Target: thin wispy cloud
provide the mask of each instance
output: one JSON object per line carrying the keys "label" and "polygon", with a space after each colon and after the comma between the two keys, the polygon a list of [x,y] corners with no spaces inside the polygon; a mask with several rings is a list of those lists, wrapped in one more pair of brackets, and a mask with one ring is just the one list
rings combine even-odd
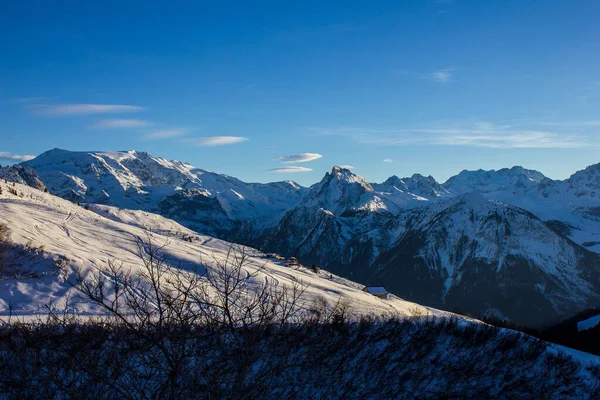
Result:
{"label": "thin wispy cloud", "polygon": [[350,165],[339,165],[338,167],[345,169],[349,169],[350,170],[355,168],[354,166]]}
{"label": "thin wispy cloud", "polygon": [[432,81],[440,83],[447,83],[452,81],[453,74],[453,70],[451,69],[442,69],[435,71],[431,72],[426,75],[426,78]]}
{"label": "thin wispy cloud", "polygon": [[575,136],[568,136],[564,137],[551,133],[540,131],[521,131],[521,132],[502,135],[487,135],[483,134],[459,135],[451,135],[447,137],[439,137],[434,140],[433,144],[461,146],[469,146],[495,148],[579,148],[585,146],[580,143]]}
{"label": "thin wispy cloud", "polygon": [[36,105],[28,107],[33,114],[45,116],[76,116],[102,114],[111,114],[137,112],[145,110],[145,107],[130,105],[104,104],[60,104],[58,105]]}
{"label": "thin wispy cloud", "polygon": [[583,126],[596,127],[600,127],[600,121],[582,121],[581,123]]}
{"label": "thin wispy cloud", "polygon": [[13,154],[9,152],[0,151],[0,160],[11,161],[22,162],[30,160],[35,158],[35,156],[31,155],[21,155]]}
{"label": "thin wispy cloud", "polygon": [[184,140],[191,145],[200,146],[215,146],[230,145],[244,142],[250,140],[246,137],[232,136],[212,136],[214,137],[192,138]]}
{"label": "thin wispy cloud", "polygon": [[600,121],[589,120],[587,121],[562,122],[543,122],[539,123],[540,125],[545,126],[568,127],[600,127]]}
{"label": "thin wispy cloud", "polygon": [[311,130],[317,134],[329,136],[338,136],[350,138],[362,144],[385,145],[395,145],[408,144],[423,141],[420,137],[416,136],[402,135],[403,131],[401,130],[393,130],[366,128],[347,127],[342,127],[338,128],[312,128]]}
{"label": "thin wispy cloud", "polygon": [[164,129],[151,132],[148,133],[143,137],[150,140],[166,139],[180,137],[186,135],[190,130],[186,128],[176,128],[174,129]]}
{"label": "thin wispy cloud", "polygon": [[283,167],[275,168],[268,170],[268,172],[283,173],[291,173],[306,172],[313,171],[311,170],[313,169],[304,167],[298,166],[287,166]]}
{"label": "thin wispy cloud", "polygon": [[277,157],[276,159],[285,163],[306,162],[312,161],[324,157],[320,154],[316,153],[300,153],[302,154]]}
{"label": "thin wispy cloud", "polygon": [[392,163],[393,161],[394,160],[387,158],[389,159],[384,159],[383,162],[388,163]]}
{"label": "thin wispy cloud", "polygon": [[95,128],[119,129],[120,128],[133,128],[144,127],[152,125],[152,123],[148,121],[135,119],[108,119],[102,120],[90,125],[90,127]]}
{"label": "thin wispy cloud", "polygon": [[[593,141],[587,136],[571,132],[556,132],[540,129],[521,128],[509,125],[494,124],[486,122],[480,122],[461,126],[412,128],[408,129],[388,130],[343,127],[338,129],[329,128],[316,131],[322,134],[346,137],[362,144],[381,145],[408,145],[412,144],[429,145],[464,146],[496,148],[567,148],[599,147],[599,143]],[[580,126],[594,127],[593,121],[588,121],[588,124]]]}

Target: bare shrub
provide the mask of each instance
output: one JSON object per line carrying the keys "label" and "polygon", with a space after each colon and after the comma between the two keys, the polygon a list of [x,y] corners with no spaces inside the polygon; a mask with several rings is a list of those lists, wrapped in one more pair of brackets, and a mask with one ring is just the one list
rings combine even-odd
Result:
{"label": "bare shrub", "polygon": [[[120,327],[126,331],[145,352],[139,355],[139,373],[153,371],[157,383],[152,398],[172,398],[182,385],[182,380],[191,373],[189,361],[196,350],[197,341],[214,332],[227,332],[250,331],[255,328],[300,321],[301,306],[300,300],[305,288],[299,284],[275,286],[276,282],[267,278],[262,282],[258,281],[265,267],[250,266],[248,255],[243,247],[230,247],[224,259],[214,258],[211,265],[200,264],[188,270],[174,267],[165,259],[163,251],[169,245],[169,241],[157,244],[152,234],[148,232],[144,240],[138,241],[138,252],[141,262],[141,272],[134,273],[121,262],[110,260],[106,269],[86,278],[80,269],[69,282],[79,293],[79,300],[97,306],[106,313],[105,323]],[[232,346],[238,351],[251,352],[254,341],[245,342],[246,336],[234,335],[217,347],[218,352],[228,354]],[[243,358],[238,358],[238,368],[243,365],[249,369],[252,364],[243,364]],[[243,340],[245,344],[234,343],[239,340]]]}
{"label": "bare shrub", "polygon": [[21,324],[0,325],[0,392],[11,398],[173,399],[334,398],[422,398],[426,399],[449,398],[598,398],[598,370],[588,369],[589,377],[580,373],[580,364],[548,347],[544,342],[522,334],[452,318],[416,318],[414,319],[364,320],[359,323],[347,323],[342,331],[333,324],[285,324],[274,330],[267,324],[231,331],[225,327],[218,329],[209,325],[198,325],[191,330],[175,325],[168,333],[170,340],[163,343],[165,347],[178,346],[178,338],[187,337],[186,345],[172,351],[184,349],[185,357],[171,359],[172,366],[180,364],[170,377],[161,369],[168,367],[161,350],[143,337],[155,338],[159,333],[147,325],[144,332],[134,331],[122,325],[101,322],[83,323],[71,319],[69,323]]}

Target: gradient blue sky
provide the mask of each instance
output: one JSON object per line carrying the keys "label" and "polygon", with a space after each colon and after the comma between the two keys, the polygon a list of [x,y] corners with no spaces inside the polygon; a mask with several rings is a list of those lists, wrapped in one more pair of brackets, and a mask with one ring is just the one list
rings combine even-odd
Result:
{"label": "gradient blue sky", "polygon": [[[442,181],[464,169],[487,169],[521,165],[559,179],[600,160],[600,1],[508,1],[287,1],[283,2],[217,1],[39,1],[19,0],[0,3],[0,163],[4,164],[57,147],[72,150],[139,150],[252,181],[294,180],[306,185],[317,182],[332,165],[348,165],[371,181],[381,181],[391,175],[430,174]],[[296,166],[304,172],[274,172],[268,170]],[[284,158],[305,153],[323,155]]]}

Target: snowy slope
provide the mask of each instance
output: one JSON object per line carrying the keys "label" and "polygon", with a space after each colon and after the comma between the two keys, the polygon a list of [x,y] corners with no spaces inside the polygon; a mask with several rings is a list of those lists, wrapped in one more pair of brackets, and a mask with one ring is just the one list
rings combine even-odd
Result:
{"label": "snowy slope", "polygon": [[[89,210],[47,193],[19,184],[14,185],[17,195],[7,192],[10,185],[0,181],[2,192],[0,196],[0,222],[10,226],[12,246],[0,275],[0,319],[6,319],[9,313],[22,319],[47,312],[43,305],[52,303],[51,307],[60,310],[73,291],[66,282],[77,267],[86,275],[106,270],[107,260],[112,259],[123,261],[134,273],[140,270],[140,261],[137,254],[139,238],[144,237],[146,231],[151,230],[156,243],[170,242],[165,251],[169,262],[181,268],[190,268],[202,260],[209,269],[213,258],[222,261],[230,247],[230,243],[194,232],[171,220],[145,211],[124,209],[103,205],[89,205]],[[291,268],[276,260],[265,258],[261,252],[249,248],[250,262],[245,268],[250,272],[264,266],[264,270],[255,278],[255,283],[269,281],[279,288],[301,282],[308,286],[302,300],[308,305],[323,297],[331,306],[341,300],[347,301],[353,315],[388,316],[421,316],[425,314],[442,317],[455,315],[407,301],[393,295],[385,301],[361,291],[364,286],[323,271],[317,274],[304,267]],[[559,346],[550,345],[542,351],[552,354],[568,354],[581,368],[576,372],[586,379],[591,378],[587,366],[600,364],[598,357]],[[460,201],[468,201],[471,208],[479,207],[489,212],[494,206],[481,199],[467,196]],[[77,310],[85,315],[97,315],[100,310],[80,305]],[[440,338],[439,353],[446,354],[448,341]],[[532,340],[523,335],[523,347],[529,346]],[[475,320],[464,318],[460,324],[479,323]],[[408,335],[406,348],[411,348],[412,336]],[[418,324],[411,324],[417,331],[413,335],[418,335]],[[453,337],[451,332],[441,331],[441,335],[447,334]],[[486,344],[477,344],[483,349]]]}
{"label": "snowy slope", "polygon": [[[18,271],[17,277],[5,274],[0,281],[0,314],[7,315],[10,307],[14,314],[29,314],[44,312],[43,305],[53,300],[59,308],[73,291],[65,281],[75,268],[82,268],[85,274],[105,269],[109,258],[122,261],[135,272],[141,266],[137,252],[137,241],[145,235],[143,228],[151,228],[156,243],[171,242],[165,249],[168,261],[183,268],[189,268],[202,260],[210,266],[213,257],[222,260],[229,248],[229,243],[193,232],[173,221],[142,211],[124,210],[106,206],[93,206],[87,210],[70,202],[17,183],[16,188],[23,197],[13,195],[4,190],[0,198],[0,222],[5,223],[10,227],[13,246],[8,258],[8,271]],[[256,281],[273,280],[278,287],[300,281],[308,286],[304,299],[308,304],[322,297],[333,305],[341,298],[347,300],[352,310],[358,314],[381,315],[410,315],[414,312],[425,312],[425,308],[394,296],[388,300],[382,300],[362,292],[362,286],[322,271],[319,275],[303,267],[293,269],[276,260],[267,259],[258,252],[251,249],[253,255],[247,268],[251,271],[264,265],[265,270],[256,277]],[[183,235],[193,236],[192,243],[182,239]],[[81,309],[86,312],[95,313],[94,309]],[[429,309],[431,313],[440,314],[444,313]],[[5,190],[7,185],[0,183]]]}

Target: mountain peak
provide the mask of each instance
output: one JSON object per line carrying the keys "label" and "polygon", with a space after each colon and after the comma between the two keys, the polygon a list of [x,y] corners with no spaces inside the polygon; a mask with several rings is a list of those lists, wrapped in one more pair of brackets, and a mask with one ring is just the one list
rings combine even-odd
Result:
{"label": "mountain peak", "polygon": [[63,149],[59,148],[54,148],[39,154],[36,158],[40,157],[44,157],[62,154],[69,153],[71,152],[68,150]]}
{"label": "mountain peak", "polygon": [[504,168],[497,170],[484,170],[480,169],[475,171],[463,170],[458,174],[448,179],[443,185],[448,191],[455,195],[473,191],[479,191],[486,193],[511,189],[523,189],[533,187],[537,187],[546,177],[541,173],[535,170],[530,170],[520,166],[516,166],[509,168]]}
{"label": "mountain peak", "polygon": [[373,190],[371,186],[364,177],[353,173],[348,169],[338,166],[334,166],[331,171],[331,172],[326,174],[322,181],[327,181],[329,182],[334,180],[337,181],[349,183],[357,183],[364,187],[368,190],[372,191]]}
{"label": "mountain peak", "polygon": [[589,166],[582,170],[578,171],[572,175],[569,179],[570,180],[584,175],[589,177],[594,176],[596,176],[599,180],[600,178],[600,163],[596,163],[598,164],[593,164]]}
{"label": "mountain peak", "polygon": [[573,190],[575,194],[578,198],[587,197],[596,201],[599,196],[600,198],[600,163],[591,165],[584,169],[575,173],[566,181],[570,189]]}
{"label": "mountain peak", "polygon": [[391,186],[399,186],[403,184],[402,180],[396,175],[392,175],[384,181],[382,185]]}
{"label": "mountain peak", "polygon": [[337,172],[346,171],[350,172],[350,169],[346,168],[342,166],[333,166],[332,169],[332,173]]}
{"label": "mountain peak", "polygon": [[426,176],[417,173],[410,176],[412,177],[400,178],[395,175],[391,176],[382,184],[374,186],[379,190],[386,191],[398,190],[418,197],[421,201],[426,199],[430,200],[450,194],[431,176]]}
{"label": "mountain peak", "polygon": [[334,166],[331,171],[326,173],[322,180],[318,183],[311,186],[309,195],[300,203],[304,207],[320,207],[336,214],[340,214],[349,209],[363,205],[371,200],[375,192],[372,186],[368,183],[364,177],[354,174],[349,170],[338,166]]}

